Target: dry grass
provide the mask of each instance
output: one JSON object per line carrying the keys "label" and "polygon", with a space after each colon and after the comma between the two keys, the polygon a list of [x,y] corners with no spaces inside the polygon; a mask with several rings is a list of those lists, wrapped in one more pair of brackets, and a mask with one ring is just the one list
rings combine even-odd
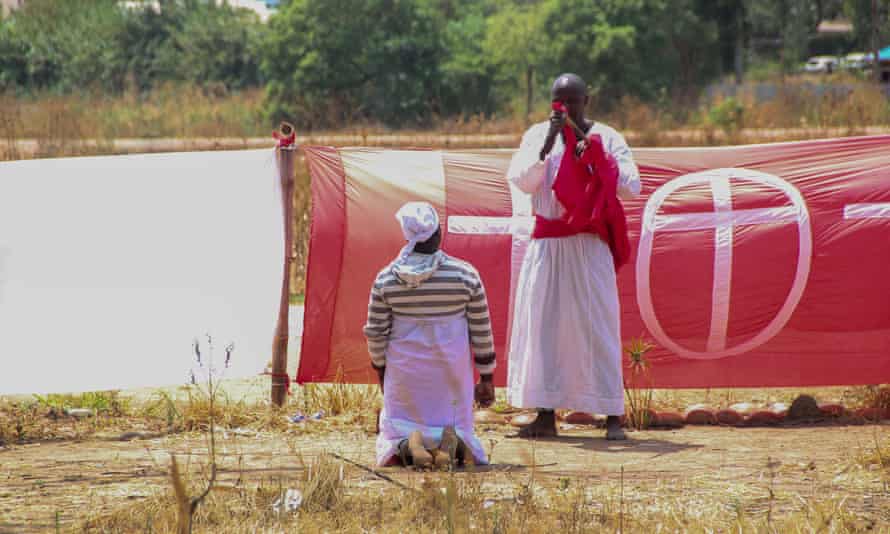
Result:
{"label": "dry grass", "polygon": [[[259,106],[262,96],[258,90],[224,95],[216,95],[194,87],[169,85],[148,93],[131,92],[115,97],[98,94],[42,95],[31,97],[16,97],[9,95],[0,95],[0,139],[3,143],[0,152],[1,159],[17,159],[23,156],[14,144],[15,140],[34,140],[38,144],[34,157],[53,157],[91,153],[100,154],[108,152],[108,140],[119,138],[206,137],[246,137],[258,135],[267,135],[269,131],[260,117]],[[78,145],[75,141],[94,140],[98,144],[87,147]]]}
{"label": "dry grass", "polygon": [[[631,97],[624,97],[617,111],[602,118],[620,129],[636,132],[640,139],[652,138],[661,139],[660,132],[682,129],[697,128],[707,132],[711,130],[737,131],[743,129],[808,128],[847,128],[854,132],[865,126],[890,124],[890,103],[879,87],[853,76],[838,75],[830,78],[802,76],[770,81],[768,90],[755,83],[748,83],[735,88],[735,96],[730,98],[718,94],[711,100],[703,99],[698,109],[685,109],[669,104],[647,104]],[[642,142],[645,147],[653,143]]]}
{"label": "dry grass", "polygon": [[[282,409],[272,406],[268,399],[267,378],[257,377],[243,380],[228,380],[219,386],[212,398],[205,386],[191,385],[158,389],[148,394],[135,392],[89,392],[81,394],[52,394],[43,396],[0,398],[0,436],[13,436],[9,429],[19,426],[24,428],[21,440],[11,439],[6,443],[26,443],[55,438],[53,427],[63,427],[70,423],[86,423],[104,420],[124,424],[137,422],[148,423],[169,433],[207,432],[212,418],[220,429],[248,429],[281,430],[295,428],[286,416],[297,411],[325,413],[324,417],[311,425],[319,430],[330,430],[344,424],[351,424],[365,416],[373,415],[380,402],[379,388],[375,386],[344,384],[311,384],[301,387],[295,386]],[[65,415],[64,408],[93,408],[96,417],[80,419]],[[229,394],[228,388],[240,392],[238,396]],[[258,390],[252,388],[258,384],[266,386]]]}
{"label": "dry grass", "polygon": [[[0,446],[58,440],[80,440],[98,436],[115,436],[128,431],[148,434],[194,432],[207,432],[210,419],[210,401],[206,393],[193,386],[182,386],[174,391],[160,390],[138,401],[116,392],[98,392],[75,395],[57,395],[0,401]],[[339,429],[360,428],[372,433],[382,398],[376,385],[332,384],[308,384],[294,389],[285,406],[279,409],[272,406],[265,397],[233,398],[224,390],[220,391],[213,409],[218,427],[224,430],[240,428],[301,434],[331,432]],[[789,403],[802,392],[813,395],[821,402],[839,403],[850,409],[870,407],[886,408],[890,399],[890,385],[822,388],[804,390],[797,388],[743,389],[650,390],[647,407],[657,410],[683,411],[691,405],[702,403],[717,407],[725,407],[741,401],[764,407],[777,402]],[[303,425],[296,425],[288,421],[288,417],[298,412],[308,415],[322,413],[321,419]],[[95,408],[96,416],[82,419],[65,415],[64,408]],[[499,389],[495,410],[508,411],[504,390]]]}
{"label": "dry grass", "polygon": [[[13,401],[0,399],[0,447],[8,444],[63,440],[77,440],[84,439],[102,432],[107,432],[136,425],[142,428],[154,430],[160,427],[152,421],[141,418],[134,410],[129,399],[120,395],[118,391],[90,392],[80,394],[49,394],[45,396],[36,395],[32,397]],[[93,410],[94,416],[81,418],[68,415],[66,411],[73,408]]]}
{"label": "dry grass", "polygon": [[[849,533],[867,530],[888,531],[849,506],[842,492],[805,495],[780,491],[773,482],[779,474],[777,465],[764,465],[764,471],[771,474],[755,487],[733,484],[719,488],[693,480],[654,483],[624,479],[623,471],[617,477],[585,476],[546,481],[536,478],[535,472],[508,475],[489,473],[429,474],[417,479],[409,490],[363,482],[356,470],[322,455],[304,467],[301,476],[272,478],[255,483],[222,487],[212,493],[196,516],[195,532],[439,532],[551,533],[554,529],[569,533],[592,532],[814,532]],[[169,489],[135,506],[126,507],[112,514],[89,519],[82,527],[89,532],[176,532],[175,493]],[[302,492],[302,504],[296,512],[274,511],[272,504],[290,487]]]}
{"label": "dry grass", "polygon": [[175,430],[190,431],[204,431],[208,429],[212,417],[218,426],[225,428],[232,428],[263,422],[262,409],[256,405],[251,405],[244,400],[234,400],[223,391],[219,392],[211,403],[211,396],[205,391],[199,388],[191,387],[184,387],[185,399],[173,404],[173,408],[178,416],[175,420],[174,426]]}
{"label": "dry grass", "polygon": [[871,385],[855,389],[851,393],[851,400],[856,403],[861,407],[875,408],[886,411],[890,410],[890,385],[879,386],[875,385]]}
{"label": "dry grass", "polygon": [[743,119],[745,127],[753,128],[810,127],[824,128],[837,127],[845,127],[855,131],[862,126],[876,124],[888,124],[890,120],[890,106],[887,99],[878,87],[855,78],[839,78],[835,81],[845,84],[847,90],[835,92],[828,92],[821,96],[815,96],[809,91],[814,80],[804,77],[791,79],[781,86],[776,97],[770,101],[758,103],[749,92],[743,90],[741,100],[744,107]]}
{"label": "dry grass", "polygon": [[642,339],[633,339],[624,347],[624,351],[628,358],[629,364],[624,373],[625,395],[627,407],[627,417],[628,425],[638,430],[646,428],[651,424],[650,417],[654,394],[651,380],[649,363],[645,355],[655,346]]}
{"label": "dry grass", "polygon": [[[108,153],[101,141],[124,138],[231,138],[266,137],[275,125],[266,122],[261,111],[263,96],[259,89],[230,93],[184,85],[169,84],[147,93],[130,91],[118,96],[85,93],[65,95],[42,94],[26,97],[0,94],[0,140],[4,159],[17,159],[15,140],[32,139],[39,143],[38,158],[74,153],[87,149],[94,153]],[[853,76],[837,75],[831,78],[793,77],[773,81],[775,88],[770,98],[757,97],[757,85],[751,83],[738,87],[732,103],[719,96],[712,100],[703,99],[698,107],[683,106],[673,102],[646,103],[632,97],[624,97],[614,111],[603,113],[591,109],[591,115],[626,132],[637,147],[679,144],[723,144],[741,141],[752,142],[765,140],[752,130],[767,129],[809,128],[813,130],[837,128],[857,134],[867,126],[890,125],[890,105],[878,87]],[[454,118],[432,117],[430,127],[423,130],[392,130],[379,124],[354,123],[336,133],[352,134],[361,145],[387,144],[422,146],[427,145],[450,146],[454,136],[476,136],[475,143],[481,146],[514,146],[513,138],[487,141],[485,136],[518,135],[526,126],[525,118],[476,116]],[[81,148],[72,142],[85,139],[96,140],[99,144]],[[546,120],[546,110],[530,116],[531,121]],[[380,139],[380,134],[399,134],[394,138]],[[800,139],[801,131],[784,136]],[[783,137],[770,134],[767,140],[779,140]],[[814,87],[829,88],[819,95]]]}
{"label": "dry grass", "polygon": [[870,407],[880,407],[886,398],[879,393],[886,395],[890,388],[886,386],[839,386],[815,388],[752,388],[736,389],[728,388],[706,389],[653,389],[652,405],[659,410],[675,410],[681,412],[691,405],[703,404],[720,407],[748,401],[755,406],[767,407],[775,403],[790,404],[796,397],[802,394],[813,395],[819,403],[838,403],[851,410]]}
{"label": "dry grass", "polygon": [[356,385],[340,383],[332,383],[330,384],[306,384],[298,390],[296,399],[292,402],[308,413],[323,412],[328,415],[344,415],[352,413],[360,413],[376,407],[382,402],[378,385]]}
{"label": "dry grass", "polygon": [[[271,408],[261,398],[231,400],[221,395],[214,406],[221,442],[228,452],[223,469],[229,475],[217,484],[194,514],[194,532],[531,532],[549,532],[556,528],[566,532],[614,531],[635,532],[834,532],[887,531],[863,503],[862,493],[849,493],[849,487],[873,487],[876,475],[884,480],[883,493],[871,496],[878,507],[890,501],[890,444],[884,426],[861,430],[872,436],[831,467],[846,479],[845,486],[826,480],[809,482],[809,468],[763,460],[760,478],[733,480],[731,476],[702,474],[658,479],[657,473],[671,464],[638,465],[632,472],[595,464],[571,474],[537,472],[535,466],[543,460],[533,441],[518,457],[530,470],[429,473],[401,479],[411,488],[403,491],[325,453],[325,447],[304,450],[306,444],[336,436],[338,447],[351,447],[349,435],[368,440],[379,395],[376,386],[320,384],[297,388],[283,411]],[[122,500],[114,511],[80,517],[77,532],[177,532],[177,492],[172,484],[133,504]],[[160,394],[144,402],[130,401],[127,414],[105,416],[129,425],[148,420],[163,428],[170,417],[177,431],[207,433],[210,407],[195,387],[179,389],[176,395]],[[790,399],[802,391],[790,390],[655,390],[652,402],[665,408],[705,400],[719,404],[742,401],[765,402]],[[287,443],[292,461],[271,463],[268,476],[239,472],[242,454],[263,454],[261,442],[253,452],[239,451],[232,428],[244,426],[271,440]],[[189,446],[186,463],[180,465],[183,496],[198,494],[210,475],[206,457]],[[822,399],[863,403],[881,399],[882,388],[825,388],[810,392]],[[291,488],[303,494],[298,512],[274,511],[272,504]],[[326,411],[324,419],[300,424],[287,423],[284,416],[296,411]],[[37,428],[60,424],[46,418],[47,406],[34,400],[30,405]],[[6,404],[2,415],[23,416],[26,412],[10,413]],[[503,454],[492,450],[494,460],[504,462]],[[200,440],[193,433],[175,439]]]}
{"label": "dry grass", "polygon": [[869,467],[874,466],[876,469],[883,470],[884,474],[888,476],[888,482],[890,482],[890,437],[886,436],[881,437],[875,428],[874,439],[873,445],[871,445],[860,452],[859,460],[862,465]]}
{"label": "dry grass", "polygon": [[[212,414],[219,429],[245,429],[299,433],[321,433],[347,427],[374,428],[376,412],[382,401],[377,386],[336,384],[311,384],[301,387],[295,387],[285,406],[277,409],[264,397],[234,398],[223,389],[218,392],[212,405],[207,390],[194,386],[182,386],[172,391],[160,389],[140,400],[115,392],[93,392],[75,395],[52,394],[47,396],[19,397],[14,400],[0,399],[0,446],[62,440],[80,440],[98,437],[114,437],[131,431],[148,435],[208,431]],[[307,414],[323,413],[321,419],[305,425],[294,425],[287,418],[298,411]],[[82,418],[66,415],[67,408],[89,408],[94,410],[95,416]]]}

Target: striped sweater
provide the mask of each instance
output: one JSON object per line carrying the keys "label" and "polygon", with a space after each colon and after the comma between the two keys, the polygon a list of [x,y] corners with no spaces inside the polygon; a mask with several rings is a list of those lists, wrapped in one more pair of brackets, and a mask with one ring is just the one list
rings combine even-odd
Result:
{"label": "striped sweater", "polygon": [[394,317],[439,317],[466,316],[471,347],[476,368],[480,374],[491,374],[495,367],[495,353],[488,306],[485,290],[478,272],[468,263],[452,257],[440,251],[433,255],[412,254],[410,259],[415,260],[414,270],[392,264],[383,269],[378,275],[371,289],[367,323],[364,329],[373,366],[378,369],[385,366],[385,356]]}

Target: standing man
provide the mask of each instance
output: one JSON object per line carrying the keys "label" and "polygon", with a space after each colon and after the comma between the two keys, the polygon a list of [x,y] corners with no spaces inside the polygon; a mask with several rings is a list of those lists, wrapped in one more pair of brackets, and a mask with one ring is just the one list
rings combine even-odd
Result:
{"label": "standing man", "polygon": [[626,439],[618,418],[624,413],[622,361],[616,269],[627,260],[629,248],[623,209],[617,197],[629,199],[640,193],[640,177],[625,139],[609,126],[583,117],[588,98],[586,83],[576,74],[562,74],[554,81],[551,91],[553,109],[549,121],[532,126],[524,135],[519,149],[512,159],[507,178],[518,188],[531,196],[536,225],[521,269],[514,306],[508,373],[508,402],[517,407],[538,409],[536,421],[520,430],[519,437],[549,437],[558,434],[554,409],[562,408],[607,415],[607,440]]}
{"label": "standing man", "polygon": [[[371,289],[367,324],[364,329],[373,368],[377,371],[384,397],[383,408],[380,414],[377,447],[377,465],[386,465],[395,459],[405,465],[446,467],[455,463],[487,464],[486,454],[474,432],[473,401],[488,407],[494,400],[493,373],[495,366],[495,353],[485,290],[478,273],[470,264],[450,256],[439,249],[441,234],[437,212],[429,203],[409,202],[396,213],[407,244],[393,262],[380,271]],[[473,365],[480,374],[480,382],[474,386]]]}

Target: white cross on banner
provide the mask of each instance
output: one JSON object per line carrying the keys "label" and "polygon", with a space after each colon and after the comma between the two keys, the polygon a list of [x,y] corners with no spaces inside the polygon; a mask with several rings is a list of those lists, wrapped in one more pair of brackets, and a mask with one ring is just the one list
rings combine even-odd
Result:
{"label": "white cross on banner", "polygon": [[[510,303],[514,297],[519,275],[519,271],[534,225],[534,218],[531,214],[531,204],[528,196],[519,191],[513,184],[509,184],[512,210],[512,217],[494,217],[450,215],[447,220],[447,229],[449,233],[469,235],[512,235],[510,281]],[[512,312],[508,316],[512,321]]]}

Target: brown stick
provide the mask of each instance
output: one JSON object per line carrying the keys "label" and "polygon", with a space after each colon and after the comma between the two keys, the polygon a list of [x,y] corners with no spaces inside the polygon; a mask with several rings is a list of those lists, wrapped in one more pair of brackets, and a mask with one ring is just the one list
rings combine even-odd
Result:
{"label": "brown stick", "polygon": [[[293,242],[293,203],[295,144],[283,146],[280,142],[276,149],[276,156],[278,165],[282,196],[283,208],[284,238],[284,266],[280,302],[273,349],[271,399],[274,405],[280,407],[284,405],[289,386],[287,372],[287,358],[289,326],[290,273]],[[294,128],[291,124],[283,122],[279,129],[281,136],[286,138],[294,133]]]}
{"label": "brown stick", "polygon": [[580,141],[586,138],[586,134],[570,117],[566,116],[566,120],[568,124],[573,130],[576,136],[578,141]]}
{"label": "brown stick", "polygon": [[409,487],[386,475],[376,470],[351,460],[335,453],[328,453],[330,456],[354,466],[396,486],[402,489],[414,491],[414,489]]}
{"label": "brown stick", "polygon": [[171,455],[171,472],[170,470],[171,479],[177,504],[177,534],[189,534],[191,518],[190,511],[190,502],[176,459],[175,455]]}

